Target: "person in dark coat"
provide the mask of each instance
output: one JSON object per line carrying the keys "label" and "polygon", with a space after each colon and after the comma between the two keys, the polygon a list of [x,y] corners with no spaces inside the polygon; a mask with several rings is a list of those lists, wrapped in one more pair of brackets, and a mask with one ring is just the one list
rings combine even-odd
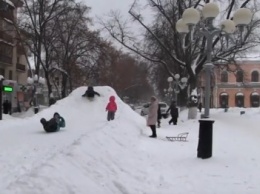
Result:
{"label": "person in dark coat", "polygon": [[157,127],[160,128],[161,126],[160,127],[162,117],[160,104],[158,104],[158,108],[157,119],[157,123],[158,123]]}
{"label": "person in dark coat", "polygon": [[49,107],[50,106],[56,103],[56,101],[54,97],[50,97],[49,103]]}
{"label": "person in dark coat", "polygon": [[9,110],[9,104],[8,100],[5,100],[3,104],[3,112],[4,114],[8,114]]}
{"label": "person in dark coat", "polygon": [[43,126],[45,131],[48,132],[55,132],[59,131],[61,127],[65,127],[65,122],[64,118],[59,115],[60,114],[56,112],[55,114],[54,112],[53,118],[52,118],[48,121],[47,122],[45,118],[42,118],[40,121]]}
{"label": "person in dark coat", "polygon": [[175,101],[173,101],[170,106],[168,110],[167,109],[167,114],[170,110],[171,117],[171,121],[170,119],[169,124],[174,123],[172,124],[177,125],[178,115],[179,117],[178,108],[176,106]]}
{"label": "person in dark coat", "polygon": [[94,98],[95,95],[99,96],[101,95],[97,92],[93,90],[95,89],[91,86],[89,86],[85,93],[81,96],[84,97],[86,97],[90,99],[90,100]]}
{"label": "person in dark coat", "polygon": [[202,108],[202,104],[201,101],[198,105],[199,112],[201,112]]}

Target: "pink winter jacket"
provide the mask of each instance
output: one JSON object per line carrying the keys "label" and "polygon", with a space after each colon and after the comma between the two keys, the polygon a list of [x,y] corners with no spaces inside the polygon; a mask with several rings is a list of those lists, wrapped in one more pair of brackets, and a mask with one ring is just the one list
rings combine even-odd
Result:
{"label": "pink winter jacket", "polygon": [[115,96],[110,96],[109,101],[109,102],[106,107],[106,110],[112,112],[116,112],[117,110],[117,105],[115,101]]}

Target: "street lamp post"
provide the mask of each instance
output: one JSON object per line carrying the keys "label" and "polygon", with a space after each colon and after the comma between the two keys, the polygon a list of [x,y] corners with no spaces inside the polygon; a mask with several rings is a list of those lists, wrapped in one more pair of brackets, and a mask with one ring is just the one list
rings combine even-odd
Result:
{"label": "street lamp post", "polygon": [[[176,102],[176,106],[178,102],[178,95],[180,92],[180,88],[183,89],[187,86],[187,79],[186,77],[182,77],[180,80],[180,76],[179,74],[175,74],[174,76],[175,80],[174,82],[173,89],[170,91],[173,92],[174,90],[174,99]],[[171,87],[172,89],[171,84],[173,81],[173,77],[168,77],[168,79],[167,79],[170,85],[169,90]]]}
{"label": "street lamp post", "polygon": [[33,78],[29,77],[27,79],[27,83],[32,86],[33,86],[33,91],[34,97],[33,101],[34,109],[34,113],[37,114],[39,110],[38,97],[37,98],[38,91],[36,90],[40,87],[44,86],[45,82],[45,79],[41,77],[37,76],[39,75],[34,75],[34,77]]}
{"label": "street lamp post", "polygon": [[165,102],[169,103],[167,102],[171,100],[169,99],[170,97],[169,96],[168,89],[165,88],[163,91],[164,91],[165,101]]}
{"label": "street lamp post", "polygon": [[[212,63],[213,38],[218,37],[226,37],[226,43],[227,47],[228,45],[230,34],[235,32],[237,27],[240,32],[240,41],[243,42],[243,32],[245,28],[251,21],[252,17],[252,13],[249,9],[245,8],[241,8],[236,11],[233,16],[233,20],[228,19],[224,21],[219,25],[222,27],[218,28],[214,27],[213,23],[214,19],[218,16],[219,12],[219,6],[215,3],[208,3],[204,5],[202,11],[202,15],[204,19],[204,25],[200,26],[199,30],[199,34],[205,38],[207,43],[206,52],[206,62],[204,66],[205,71],[206,75],[205,80],[206,83],[205,88],[205,105],[204,103],[205,111],[203,117],[208,119],[210,115],[210,106],[211,84],[211,73],[214,66]],[[183,36],[183,40],[185,40],[185,35],[190,34],[190,42],[193,42],[193,34],[194,28],[200,20],[200,15],[199,11],[193,8],[188,8],[183,12],[182,19],[178,20],[176,24],[176,28],[179,33]],[[185,41],[183,41],[183,46],[185,49]]]}
{"label": "street lamp post", "polygon": [[0,76],[0,120],[2,120],[2,106],[3,106],[2,102],[2,98],[3,84],[4,78],[1,74]]}
{"label": "street lamp post", "polygon": [[172,77],[168,77],[167,81],[169,82],[168,94],[169,96],[169,103],[171,103],[171,102],[172,98],[171,100],[172,96],[173,89],[172,86],[173,78]]}

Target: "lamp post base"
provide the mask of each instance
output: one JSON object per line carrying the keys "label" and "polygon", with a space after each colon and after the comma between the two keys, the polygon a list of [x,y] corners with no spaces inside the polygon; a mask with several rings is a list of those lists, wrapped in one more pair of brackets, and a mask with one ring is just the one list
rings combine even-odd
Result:
{"label": "lamp post base", "polygon": [[209,115],[201,114],[201,118],[209,118]]}
{"label": "lamp post base", "polygon": [[34,107],[34,112],[36,115],[39,111],[39,107]]}

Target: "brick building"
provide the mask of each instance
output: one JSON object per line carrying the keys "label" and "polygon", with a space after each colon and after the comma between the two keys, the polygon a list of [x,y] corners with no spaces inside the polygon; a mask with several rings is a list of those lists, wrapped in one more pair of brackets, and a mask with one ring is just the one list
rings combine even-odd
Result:
{"label": "brick building", "polygon": [[[233,65],[233,72],[231,67],[231,71],[227,71],[226,68],[221,68],[221,65],[218,65],[216,69],[215,67],[212,75],[211,100],[211,107],[215,108],[234,107],[260,107],[260,76],[259,78],[260,70],[260,60],[256,60],[252,61],[248,60],[246,61],[239,61],[237,66]],[[202,72],[199,83],[199,92],[201,97],[202,105],[204,100],[205,87],[205,83],[203,79],[203,72]]]}
{"label": "brick building", "polygon": [[[5,79],[18,81],[17,82],[25,85],[27,77],[27,65],[24,50],[19,42],[19,38],[16,30],[13,24],[17,19],[17,8],[21,7],[23,4],[21,0],[10,0],[6,1],[0,0],[0,4],[2,7],[0,13],[0,74],[5,77]],[[5,9],[2,8],[5,6]]]}
{"label": "brick building", "polygon": [[3,93],[3,99],[11,100],[13,108],[16,108],[18,103],[24,101],[24,88],[27,83],[27,67],[28,65],[26,61],[27,50],[24,48],[19,40],[21,40],[14,25],[17,20],[17,11],[23,4],[23,0],[0,0],[0,75],[3,75],[5,79],[4,85],[9,85],[14,88],[14,92],[10,93]]}

